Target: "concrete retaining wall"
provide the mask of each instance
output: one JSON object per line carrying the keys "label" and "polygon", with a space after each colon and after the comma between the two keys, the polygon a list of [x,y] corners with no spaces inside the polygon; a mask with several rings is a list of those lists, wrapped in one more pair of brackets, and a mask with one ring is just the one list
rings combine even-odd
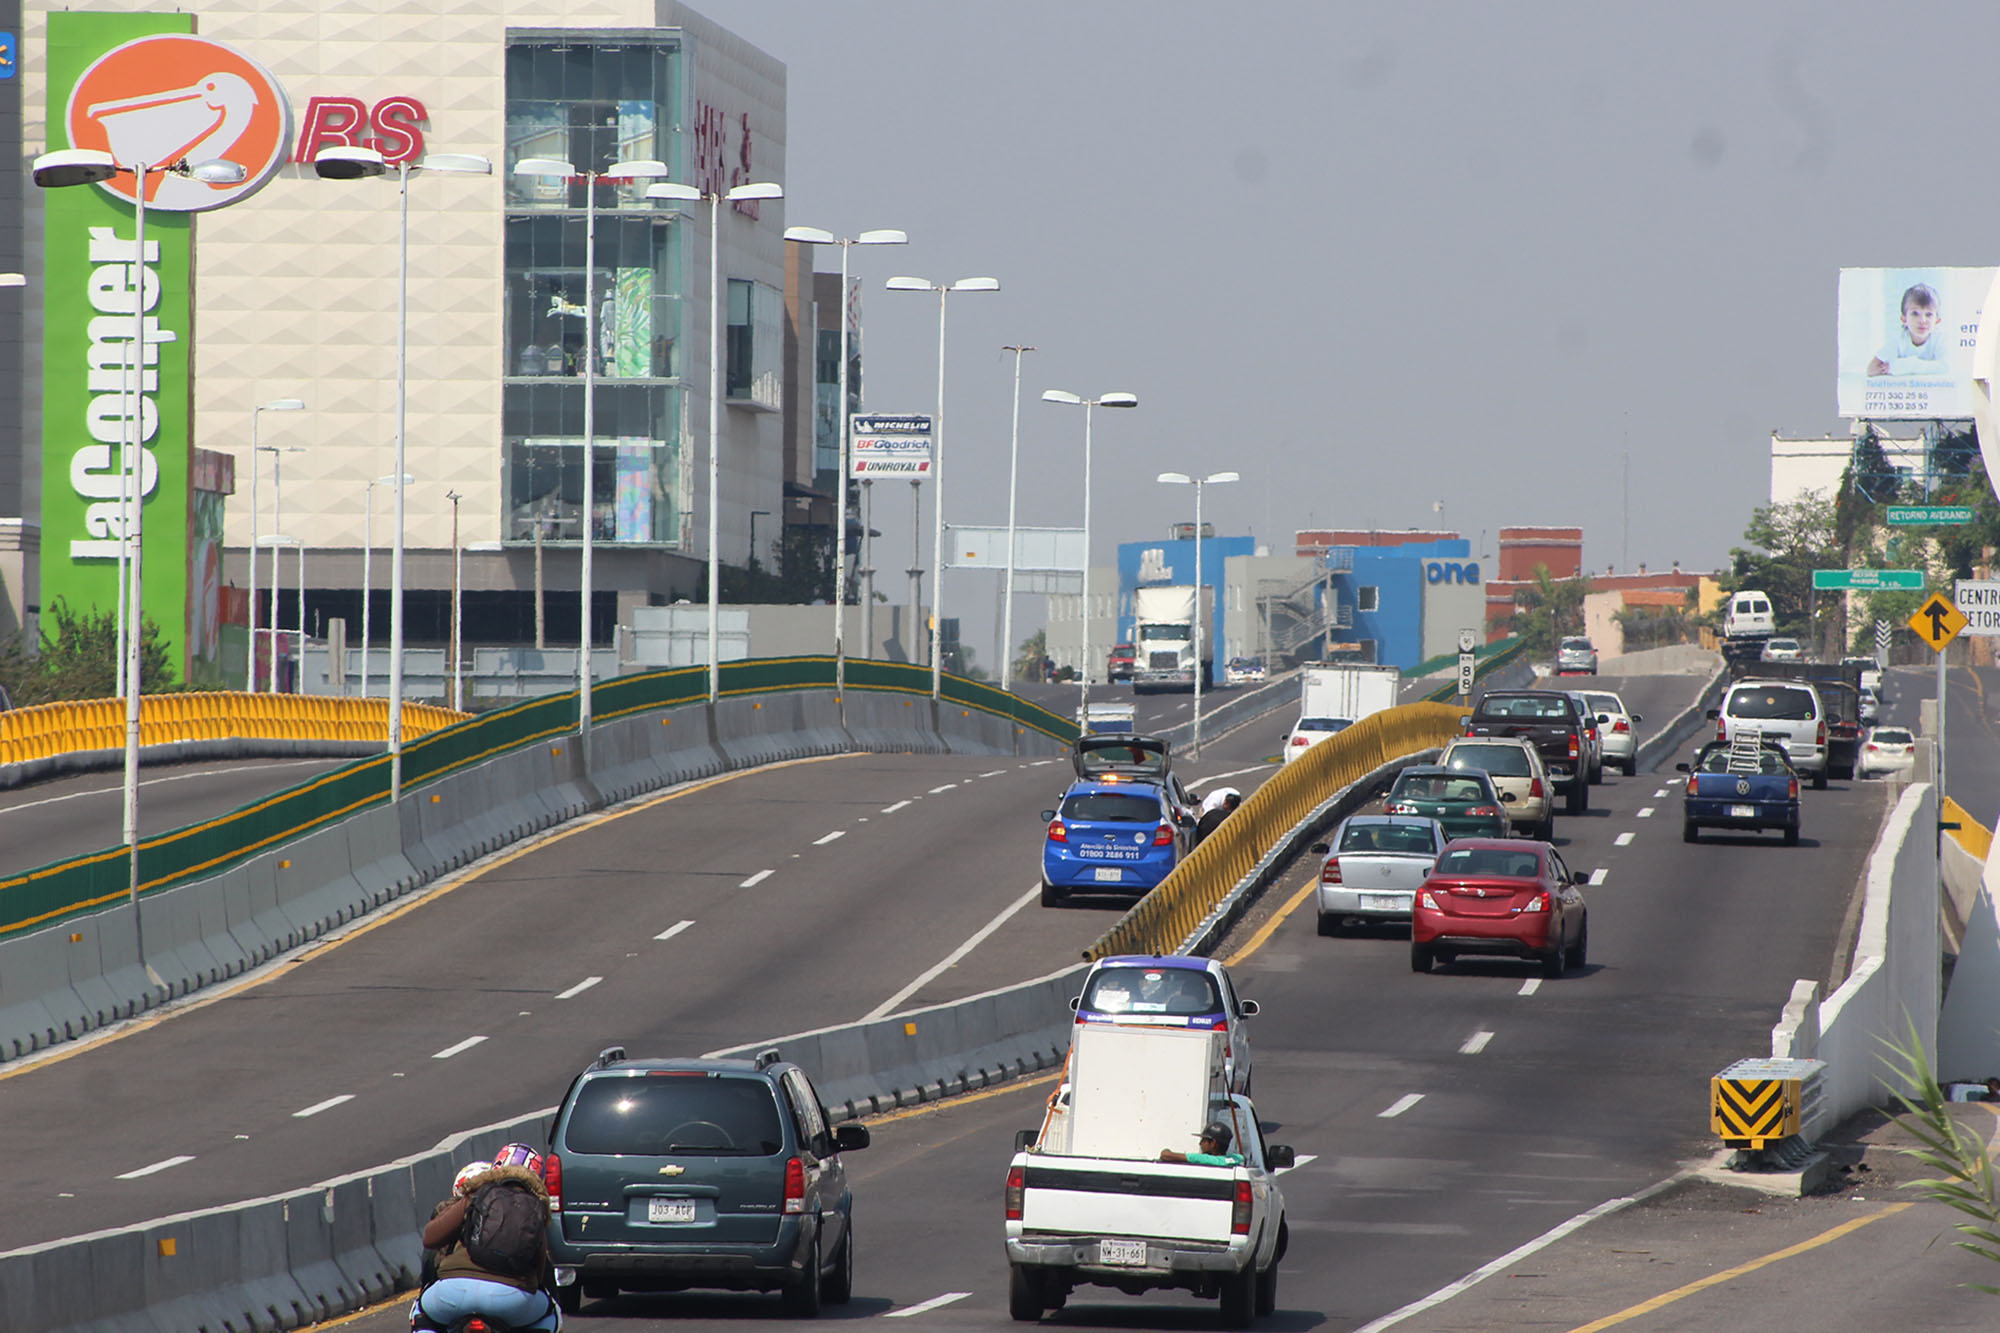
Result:
{"label": "concrete retaining wall", "polygon": [[1704,661],[1695,664],[1706,669],[1707,679],[1694,703],[1654,730],[1652,735],[1641,741],[1635,756],[1635,767],[1642,772],[1652,771],[1679,752],[1684,745],[1708,725],[1707,710],[1718,706],[1728,683],[1727,667],[1716,654],[1684,646],[1675,648],[1648,650],[1648,654],[1633,654],[1632,659],[1654,653],[1683,653],[1697,655]]}

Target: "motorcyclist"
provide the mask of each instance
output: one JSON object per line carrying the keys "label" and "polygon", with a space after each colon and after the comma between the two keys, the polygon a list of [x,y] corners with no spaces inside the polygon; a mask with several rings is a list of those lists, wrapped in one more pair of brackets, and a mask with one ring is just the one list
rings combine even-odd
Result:
{"label": "motorcyclist", "polygon": [[561,1327],[561,1315],[548,1289],[549,1271],[545,1227],[537,1231],[538,1251],[527,1273],[518,1275],[483,1268],[469,1253],[463,1229],[476,1198],[489,1189],[524,1190],[539,1206],[544,1220],[548,1209],[548,1192],[541,1178],[542,1158],[532,1147],[516,1143],[505,1146],[490,1163],[471,1163],[457,1174],[452,1197],[439,1205],[423,1232],[423,1245],[437,1252],[436,1279],[428,1282],[411,1308],[411,1327],[417,1330],[443,1330],[464,1317],[479,1315],[517,1330],[556,1333]]}

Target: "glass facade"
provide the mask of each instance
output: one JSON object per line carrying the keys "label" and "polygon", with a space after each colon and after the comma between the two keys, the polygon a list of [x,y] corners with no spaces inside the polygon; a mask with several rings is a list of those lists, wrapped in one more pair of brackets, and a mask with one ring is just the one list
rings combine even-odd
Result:
{"label": "glass facade", "polygon": [[[526,156],[565,160],[584,173],[624,160],[658,159],[682,180],[679,125],[686,56],[672,33],[591,31],[570,33],[512,31],[508,45],[503,422],[503,540],[514,543],[578,541],[588,513],[594,541],[670,547],[687,544],[691,462],[682,443],[687,231],[677,205],[646,200],[647,180],[589,183],[587,177],[516,176],[513,165]],[[583,497],[585,367],[595,378],[591,497]],[[595,251],[587,272],[586,203],[595,209]]]}
{"label": "glass facade", "polygon": [[777,412],[782,404],[782,345],[784,318],[782,293],[770,286],[743,279],[729,279],[727,291],[725,395],[733,404]]}

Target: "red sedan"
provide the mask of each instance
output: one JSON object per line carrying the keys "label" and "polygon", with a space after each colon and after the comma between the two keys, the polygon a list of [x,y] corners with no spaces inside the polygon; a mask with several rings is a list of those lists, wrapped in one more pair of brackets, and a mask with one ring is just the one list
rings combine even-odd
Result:
{"label": "red sedan", "polygon": [[1586,905],[1578,887],[1588,876],[1571,872],[1559,853],[1547,843],[1515,839],[1471,838],[1451,842],[1417,891],[1413,913],[1411,960],[1414,972],[1429,973],[1434,962],[1450,962],[1463,955],[1494,955],[1540,962],[1545,977],[1560,977],[1567,968],[1585,965],[1588,930]]}

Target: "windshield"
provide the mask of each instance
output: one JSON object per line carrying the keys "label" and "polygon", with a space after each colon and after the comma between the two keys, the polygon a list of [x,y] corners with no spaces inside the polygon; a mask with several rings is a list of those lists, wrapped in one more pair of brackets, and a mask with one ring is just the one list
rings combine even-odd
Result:
{"label": "windshield", "polygon": [[1390,794],[1389,800],[1404,799],[1463,802],[1492,801],[1491,789],[1484,770],[1473,769],[1449,774],[1430,774],[1406,775],[1398,780]]}
{"label": "windshield", "polygon": [[[1714,774],[1731,772],[1730,760],[1731,754],[1729,746],[1716,746],[1706,752],[1699,761],[1698,772]],[[1762,775],[1777,776],[1789,774],[1791,770],[1782,755],[1774,749],[1767,746],[1759,748],[1757,772]]]}
{"label": "windshield", "polygon": [[1494,848],[1448,848],[1435,866],[1435,873],[1441,876],[1484,876],[1531,879],[1540,875],[1540,857],[1535,851]]}
{"label": "windshield", "polygon": [[1806,689],[1780,686],[1740,689],[1730,697],[1726,710],[1728,716],[1742,719],[1797,720],[1813,720],[1817,713],[1813,692]]}
{"label": "windshield", "polygon": [[1157,800],[1132,794],[1102,792],[1072,795],[1065,799],[1061,812],[1062,818],[1069,821],[1137,823],[1153,824],[1161,818],[1161,811]]}
{"label": "windshield", "polygon": [[1876,743],[1908,745],[1914,743],[1913,734],[1907,730],[1890,728],[1880,728],[1871,733],[1870,739]]}
{"label": "windshield", "polygon": [[579,1090],[563,1133],[564,1150],[576,1154],[660,1156],[682,1152],[734,1156],[770,1156],[784,1148],[779,1113],[771,1086],[761,1078],[677,1073],[626,1077],[602,1077],[589,1080]]}
{"label": "windshield", "polygon": [[1142,623],[1139,627],[1139,637],[1143,640],[1154,642],[1179,641],[1186,641],[1191,638],[1191,626],[1185,623]]}
{"label": "windshield", "polygon": [[1611,694],[1589,694],[1582,696],[1587,700],[1589,708],[1595,713],[1623,714],[1627,711],[1618,696]]}
{"label": "windshield", "polygon": [[1298,730],[1332,733],[1338,733],[1352,724],[1349,719],[1326,717],[1302,717],[1298,724]]}
{"label": "windshield", "polygon": [[1484,718],[1565,719],[1570,716],[1566,700],[1559,696],[1487,696],[1479,705],[1475,715]]}
{"label": "windshield", "polygon": [[1561,648],[1567,650],[1590,651],[1592,646],[1590,640],[1583,638],[1567,638],[1562,641]]}
{"label": "windshield", "polygon": [[1219,1012],[1223,1007],[1214,981],[1206,972],[1187,968],[1112,967],[1098,970],[1079,1005],[1082,1011],[1107,1014],[1160,1014],[1188,1016]]}
{"label": "windshield", "polygon": [[1520,745],[1460,745],[1451,746],[1445,765],[1455,771],[1471,769],[1502,776],[1521,777],[1531,776],[1532,772],[1526,751]]}
{"label": "windshield", "polygon": [[1349,824],[1344,828],[1337,852],[1385,851],[1429,854],[1435,850],[1430,829],[1426,826],[1410,824],[1373,823],[1369,824]]}

